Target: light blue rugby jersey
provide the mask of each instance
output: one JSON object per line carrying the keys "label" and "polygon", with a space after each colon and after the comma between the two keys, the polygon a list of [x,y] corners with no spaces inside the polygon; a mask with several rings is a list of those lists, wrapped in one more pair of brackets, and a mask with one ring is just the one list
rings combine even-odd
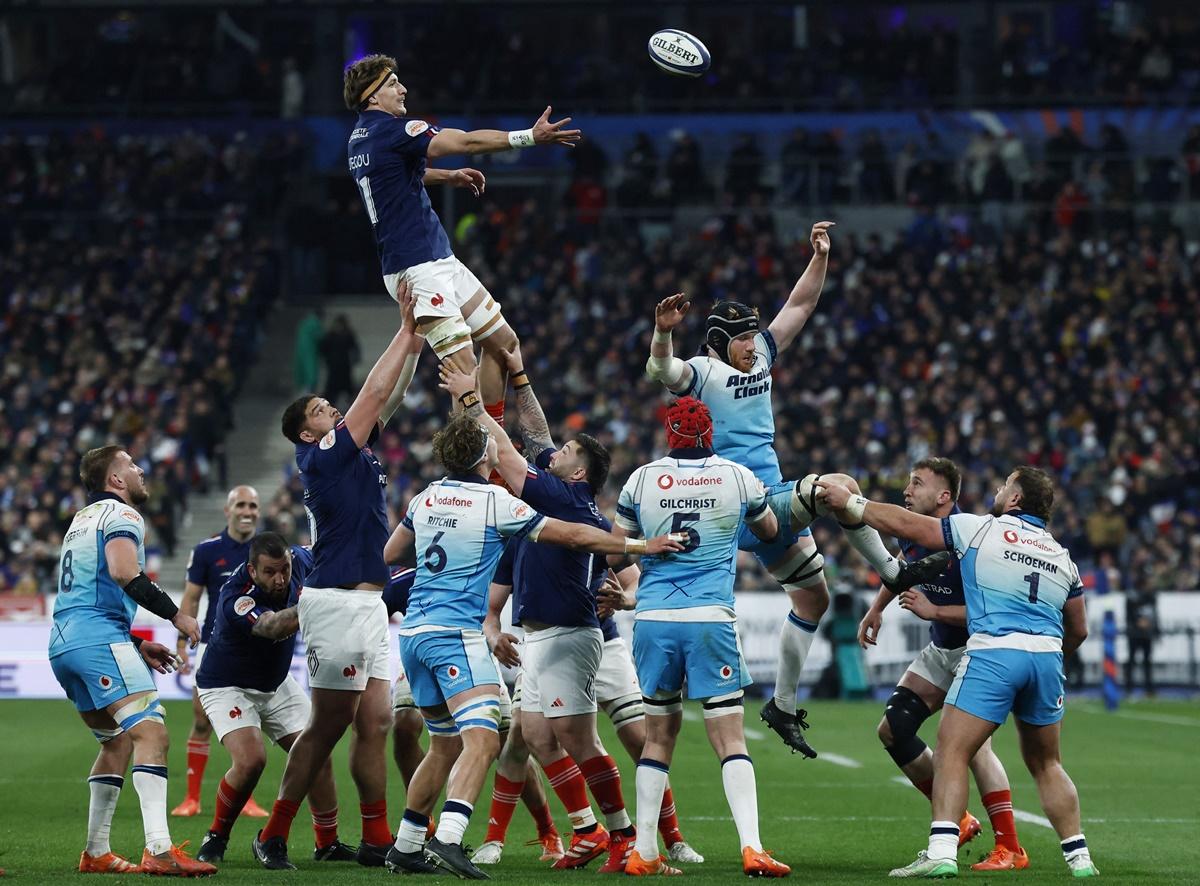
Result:
{"label": "light blue rugby jersey", "polygon": [[105,493],[76,513],[64,538],[59,561],[59,574],[48,655],[53,657],[74,649],[128,641],[137,605],[110,576],[105,554],[105,544],[113,539],[128,538],[136,545],[139,568],[145,569],[144,520],[136,509],[111,493]]}
{"label": "light blue rugby jersey", "polygon": [[778,459],[774,450],[775,426],[771,398],[771,371],[777,355],[777,347],[771,332],[764,330],[756,335],[754,341],[756,355],[750,373],[741,373],[723,360],[700,354],[686,361],[693,371],[692,383],[684,390],[672,391],[679,396],[693,396],[708,405],[714,424],[713,449],[720,456],[747,467],[768,487],[783,482]]}
{"label": "light blue rugby jersey", "polygon": [[954,514],[942,520],[945,545],[960,557],[962,582],[972,640],[968,640],[968,649],[979,642],[974,635],[1011,638],[1005,645],[1015,648],[1035,648],[1022,638],[1028,636],[1063,639],[1063,609],[1069,599],[1081,595],[1083,591],[1078,570],[1066,549],[1056,541],[1039,518],[1015,510],[998,517],[990,515]]}
{"label": "light blue rugby jersey", "polygon": [[619,494],[616,523],[629,533],[651,538],[671,532],[687,531],[691,537],[686,551],[657,557],[642,557],[636,612],[717,605],[732,609],[738,539],[744,520],[754,522],[764,517],[768,509],[765,486],[748,468],[703,450],[672,450],[672,454],[635,470]]}
{"label": "light blue rugby jersey", "polygon": [[509,538],[535,537],[546,518],[505,489],[476,478],[444,478],[433,483],[412,499],[402,524],[414,532],[417,569],[401,634],[412,634],[438,627],[479,630],[487,610],[489,584]]}

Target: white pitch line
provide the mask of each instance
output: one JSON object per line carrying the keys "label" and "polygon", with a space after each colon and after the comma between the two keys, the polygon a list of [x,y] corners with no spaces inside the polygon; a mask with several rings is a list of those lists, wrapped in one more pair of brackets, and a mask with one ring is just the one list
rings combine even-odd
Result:
{"label": "white pitch line", "polygon": [[[1052,825],[1048,819],[1042,816],[1022,810],[1014,808],[1013,813],[1015,819],[1053,829]],[[904,785],[911,786],[911,782],[905,776],[893,776],[891,779],[892,782]]]}
{"label": "white pitch line", "polygon": [[849,757],[825,751],[819,751],[817,759],[826,761],[835,765],[847,768],[856,769],[862,768],[862,763]]}
{"label": "white pitch line", "polygon": [[1075,706],[1070,711],[1089,714],[1173,725],[1200,728],[1200,718],[1195,718],[1145,712],[1139,712],[1123,710],[1109,711],[1097,707]]}

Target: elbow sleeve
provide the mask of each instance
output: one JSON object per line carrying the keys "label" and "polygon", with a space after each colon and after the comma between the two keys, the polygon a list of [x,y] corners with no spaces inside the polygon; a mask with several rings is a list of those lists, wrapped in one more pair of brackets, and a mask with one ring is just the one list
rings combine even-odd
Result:
{"label": "elbow sleeve", "polygon": [[684,372],[685,362],[672,355],[665,357],[656,357],[652,355],[648,359],[646,365],[646,372],[650,378],[663,384],[672,389],[677,386]]}
{"label": "elbow sleeve", "polygon": [[146,576],[144,572],[140,572],[137,576],[124,586],[124,592],[132,599],[142,607],[163,619],[172,620],[178,612],[178,608],[167,594],[155,583]]}

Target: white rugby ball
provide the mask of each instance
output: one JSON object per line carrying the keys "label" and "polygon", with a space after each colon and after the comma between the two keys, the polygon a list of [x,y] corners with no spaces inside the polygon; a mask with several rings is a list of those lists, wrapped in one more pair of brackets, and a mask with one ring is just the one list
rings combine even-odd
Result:
{"label": "white rugby ball", "polygon": [[694,77],[698,77],[709,69],[711,62],[710,54],[704,44],[696,37],[686,32],[675,29],[663,29],[650,36],[647,47],[650,58],[659,68],[671,74]]}

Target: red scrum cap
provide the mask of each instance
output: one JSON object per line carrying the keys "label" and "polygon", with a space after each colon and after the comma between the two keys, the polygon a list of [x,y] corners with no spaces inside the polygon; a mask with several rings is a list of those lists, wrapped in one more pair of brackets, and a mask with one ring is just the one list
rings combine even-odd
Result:
{"label": "red scrum cap", "polygon": [[668,408],[665,422],[667,431],[669,449],[694,448],[712,449],[713,422],[708,407],[700,400],[690,397],[682,397]]}

